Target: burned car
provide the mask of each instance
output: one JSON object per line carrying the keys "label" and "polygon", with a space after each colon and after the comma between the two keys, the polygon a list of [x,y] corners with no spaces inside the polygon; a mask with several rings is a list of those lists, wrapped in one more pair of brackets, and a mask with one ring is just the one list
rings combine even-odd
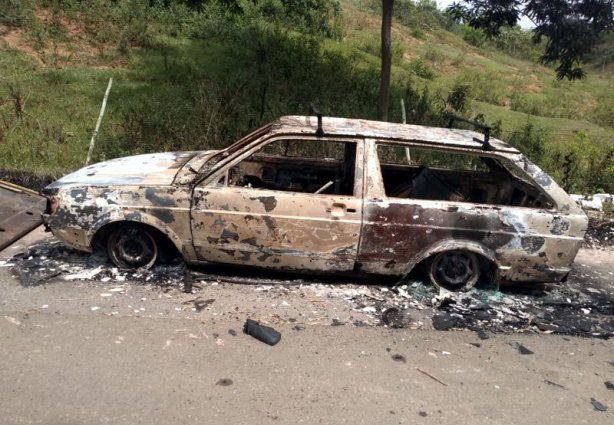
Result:
{"label": "burned car", "polygon": [[326,117],[287,116],[261,128],[223,150],[148,154],[116,159],[88,166],[68,175],[46,187],[43,192],[48,201],[43,220],[56,237],[75,249],[91,252],[98,247],[105,247],[111,260],[120,268],[150,267],[168,249],[177,250],[188,264],[221,263],[297,272],[395,276],[402,278],[418,265],[425,266],[432,284],[452,290],[467,290],[481,279],[532,282],[559,281],[567,277],[587,227],[587,217],[571,198],[550,177],[512,146],[474,131]]}

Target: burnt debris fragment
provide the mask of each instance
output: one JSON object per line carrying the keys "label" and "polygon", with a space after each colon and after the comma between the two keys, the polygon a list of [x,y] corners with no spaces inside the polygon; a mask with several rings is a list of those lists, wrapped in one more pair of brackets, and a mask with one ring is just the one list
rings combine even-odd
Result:
{"label": "burnt debris fragment", "polygon": [[196,312],[200,312],[215,302],[215,299],[202,299],[201,297],[197,297],[197,298],[183,302],[182,304],[185,305],[192,305]]}
{"label": "burnt debris fragment", "polygon": [[608,409],[608,407],[594,398],[591,398],[591,403],[596,411],[606,412]]}
{"label": "burnt debris fragment", "polygon": [[391,307],[382,312],[382,323],[389,327],[398,329],[408,327],[411,322],[411,318],[406,310],[401,310],[395,307]]}
{"label": "burnt debris fragment", "polygon": [[400,354],[393,354],[391,357],[393,361],[397,362],[406,363],[407,363],[406,357]]}
{"label": "burnt debris fragment", "polygon": [[444,331],[456,328],[462,328],[466,327],[466,324],[462,317],[456,315],[444,313],[438,313],[433,316],[432,321],[433,326],[436,330],[440,330]]}
{"label": "burnt debris fragment", "polygon": [[519,343],[516,343],[516,347],[518,351],[521,355],[530,355],[534,354],[534,352],[523,345]]}
{"label": "burnt debris fragment", "polygon": [[[225,272],[217,267],[212,275],[211,270],[189,269],[181,262],[155,266],[148,270],[125,271],[115,268],[104,256],[85,254],[66,247],[56,241],[47,241],[9,259],[0,262],[0,266],[9,267],[24,286],[51,284],[55,282],[88,280],[112,284],[145,284],[155,290],[183,292],[188,274],[194,295],[187,302],[194,311],[203,313],[211,307],[212,299],[201,292],[207,285],[243,284],[258,291],[277,292],[283,296],[290,294],[315,296],[320,303],[329,298],[343,299],[358,316],[342,315],[327,318],[330,325],[367,326],[383,325],[392,328],[417,329],[430,326],[437,330],[467,329],[473,331],[482,340],[493,334],[502,333],[532,332],[608,339],[614,335],[614,301],[610,288],[612,276],[585,271],[580,264],[567,281],[559,284],[521,287],[514,288],[502,286],[500,290],[486,289],[481,285],[465,293],[447,293],[443,295],[431,285],[421,280],[408,280],[394,286],[380,285],[350,284],[341,280],[327,284],[316,278],[312,280],[266,275],[259,277],[243,275],[232,269]],[[304,330],[303,324],[295,326],[294,330]]]}
{"label": "burnt debris fragment", "polygon": [[281,339],[281,334],[273,328],[268,326],[262,325],[258,322],[247,318],[244,328],[244,332],[265,343],[272,346],[276,345]]}

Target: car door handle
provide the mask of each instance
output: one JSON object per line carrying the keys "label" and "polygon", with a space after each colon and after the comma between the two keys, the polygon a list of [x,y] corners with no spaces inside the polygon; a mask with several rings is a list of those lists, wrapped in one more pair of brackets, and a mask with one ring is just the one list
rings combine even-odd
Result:
{"label": "car door handle", "polygon": [[325,210],[333,216],[343,216],[347,213],[356,213],[356,209],[354,208],[347,208],[346,204],[340,203],[333,203],[331,207]]}

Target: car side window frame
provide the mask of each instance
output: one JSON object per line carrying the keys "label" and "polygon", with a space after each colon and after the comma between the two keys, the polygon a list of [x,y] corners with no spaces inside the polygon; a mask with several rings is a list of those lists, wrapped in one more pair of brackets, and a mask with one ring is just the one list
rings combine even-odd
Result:
{"label": "car side window frame", "polygon": [[[372,182],[366,190],[377,196],[370,196],[371,199],[393,199],[410,201],[415,202],[435,202],[439,203],[443,202],[453,204],[454,206],[471,205],[475,205],[480,207],[497,208],[504,207],[518,209],[525,209],[533,211],[538,210],[553,212],[558,211],[558,205],[550,195],[527,173],[522,170],[511,160],[504,155],[499,155],[487,152],[480,152],[478,153],[468,149],[452,149],[438,146],[434,148],[421,143],[413,142],[398,143],[398,141],[393,141],[374,139],[365,139],[365,150],[371,159],[368,174]],[[436,151],[441,151],[462,154],[487,157],[495,159],[504,159],[508,160],[499,162],[499,166],[507,173],[512,174],[505,165],[507,161],[514,166],[532,182],[532,186],[553,205],[549,208],[540,208],[532,207],[464,201],[442,200],[433,200],[414,198],[403,198],[388,196],[385,189],[382,169],[377,146],[381,144],[401,146],[410,148],[429,149]],[[372,174],[375,170],[376,174]]]}
{"label": "car side window frame", "polygon": [[[353,193],[349,195],[326,194],[324,193],[318,194],[306,192],[286,191],[260,188],[256,190],[265,190],[273,192],[286,193],[301,193],[316,196],[332,197],[330,196],[362,198],[364,182],[363,183],[364,171],[363,167],[364,161],[364,139],[357,137],[338,136],[332,137],[318,137],[301,134],[278,134],[264,136],[256,141],[246,146],[242,152],[236,153],[234,157],[227,159],[196,186],[197,188],[212,187],[218,187],[219,180],[224,176],[227,181],[227,176],[230,169],[255,153],[263,149],[268,145],[277,141],[292,140],[318,141],[336,143],[355,143],[356,147],[356,152],[354,160]],[[240,186],[230,186],[226,184],[224,187],[229,188],[240,188]]]}

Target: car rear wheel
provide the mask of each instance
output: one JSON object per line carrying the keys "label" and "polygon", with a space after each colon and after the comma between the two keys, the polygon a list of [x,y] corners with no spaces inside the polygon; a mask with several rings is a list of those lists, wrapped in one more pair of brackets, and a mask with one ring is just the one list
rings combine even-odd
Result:
{"label": "car rear wheel", "polygon": [[154,264],[158,256],[158,246],[154,236],[145,228],[137,226],[122,226],[113,230],[110,234],[107,241],[107,250],[109,257],[116,266],[122,269],[149,268]]}
{"label": "car rear wheel", "polygon": [[429,276],[432,283],[437,287],[446,289],[450,291],[466,291],[473,287],[477,282],[480,276],[480,263],[478,258],[475,253],[459,250],[441,252],[435,256],[430,263],[429,272]]}

